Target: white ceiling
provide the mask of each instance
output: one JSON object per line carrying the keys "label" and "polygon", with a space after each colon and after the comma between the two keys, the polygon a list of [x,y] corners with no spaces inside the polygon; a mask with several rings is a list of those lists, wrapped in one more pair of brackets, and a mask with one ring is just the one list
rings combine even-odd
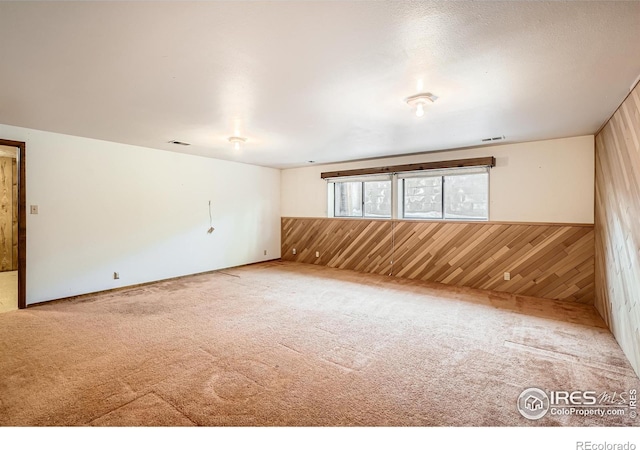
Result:
{"label": "white ceiling", "polygon": [[[50,2],[0,2],[0,123],[275,167],[301,166],[312,160],[322,163],[479,145],[482,138],[505,135],[509,143],[594,133],[617,107],[640,72],[640,2],[440,2],[414,1],[340,2]],[[402,99],[419,91],[418,84],[440,98],[418,119]],[[234,151],[226,139],[237,132],[249,139],[243,150]],[[190,148],[166,144],[172,139],[189,142]]]}

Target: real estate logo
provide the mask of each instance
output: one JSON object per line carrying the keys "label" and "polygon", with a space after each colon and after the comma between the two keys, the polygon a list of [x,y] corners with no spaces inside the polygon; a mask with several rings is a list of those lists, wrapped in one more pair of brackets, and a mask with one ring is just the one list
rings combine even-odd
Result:
{"label": "real estate logo", "polygon": [[548,396],[543,390],[536,388],[528,388],[523,391],[518,398],[517,405],[520,414],[524,417],[531,420],[536,420],[545,416],[549,410],[550,402]]}
{"label": "real estate logo", "polygon": [[559,390],[546,392],[537,388],[527,388],[518,396],[517,406],[518,410],[523,417],[532,420],[542,419],[548,413],[554,416],[568,416],[572,415],[583,416],[627,416],[632,419],[637,418],[638,397],[636,388],[627,391],[599,392],[591,390],[584,391],[580,390],[572,391]]}

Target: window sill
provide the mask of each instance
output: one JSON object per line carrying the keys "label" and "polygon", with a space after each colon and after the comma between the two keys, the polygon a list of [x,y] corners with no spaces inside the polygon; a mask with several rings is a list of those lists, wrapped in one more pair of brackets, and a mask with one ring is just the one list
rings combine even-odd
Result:
{"label": "window sill", "polygon": [[364,220],[385,221],[401,222],[424,223],[492,223],[487,219],[432,219],[410,218],[402,218],[394,219],[390,218],[368,217],[339,217],[333,216],[331,217],[326,217],[327,219],[346,220],[353,220],[360,221]]}
{"label": "window sill", "polygon": [[461,224],[489,224],[494,225],[498,224],[511,225],[527,225],[550,226],[563,226],[586,227],[593,228],[595,224],[591,223],[555,222],[538,222],[516,221],[469,220],[452,220],[405,219],[360,218],[354,217],[352,218],[344,217],[310,216],[303,217],[289,216],[282,216],[281,219],[317,220],[351,220],[360,221],[365,220],[397,222],[420,223],[438,223]]}

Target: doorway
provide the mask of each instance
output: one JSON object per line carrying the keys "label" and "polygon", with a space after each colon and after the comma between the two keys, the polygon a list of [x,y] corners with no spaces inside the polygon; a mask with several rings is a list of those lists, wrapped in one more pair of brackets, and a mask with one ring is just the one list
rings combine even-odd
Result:
{"label": "doorway", "polygon": [[9,310],[26,308],[26,195],[25,184],[26,162],[25,154],[26,146],[24,142],[0,139],[0,313]]}

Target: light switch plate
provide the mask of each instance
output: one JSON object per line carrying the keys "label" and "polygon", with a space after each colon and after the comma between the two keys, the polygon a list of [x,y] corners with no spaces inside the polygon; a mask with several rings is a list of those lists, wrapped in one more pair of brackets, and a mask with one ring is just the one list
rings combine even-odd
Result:
{"label": "light switch plate", "polygon": [[30,214],[37,215],[38,213],[38,205],[30,205]]}

